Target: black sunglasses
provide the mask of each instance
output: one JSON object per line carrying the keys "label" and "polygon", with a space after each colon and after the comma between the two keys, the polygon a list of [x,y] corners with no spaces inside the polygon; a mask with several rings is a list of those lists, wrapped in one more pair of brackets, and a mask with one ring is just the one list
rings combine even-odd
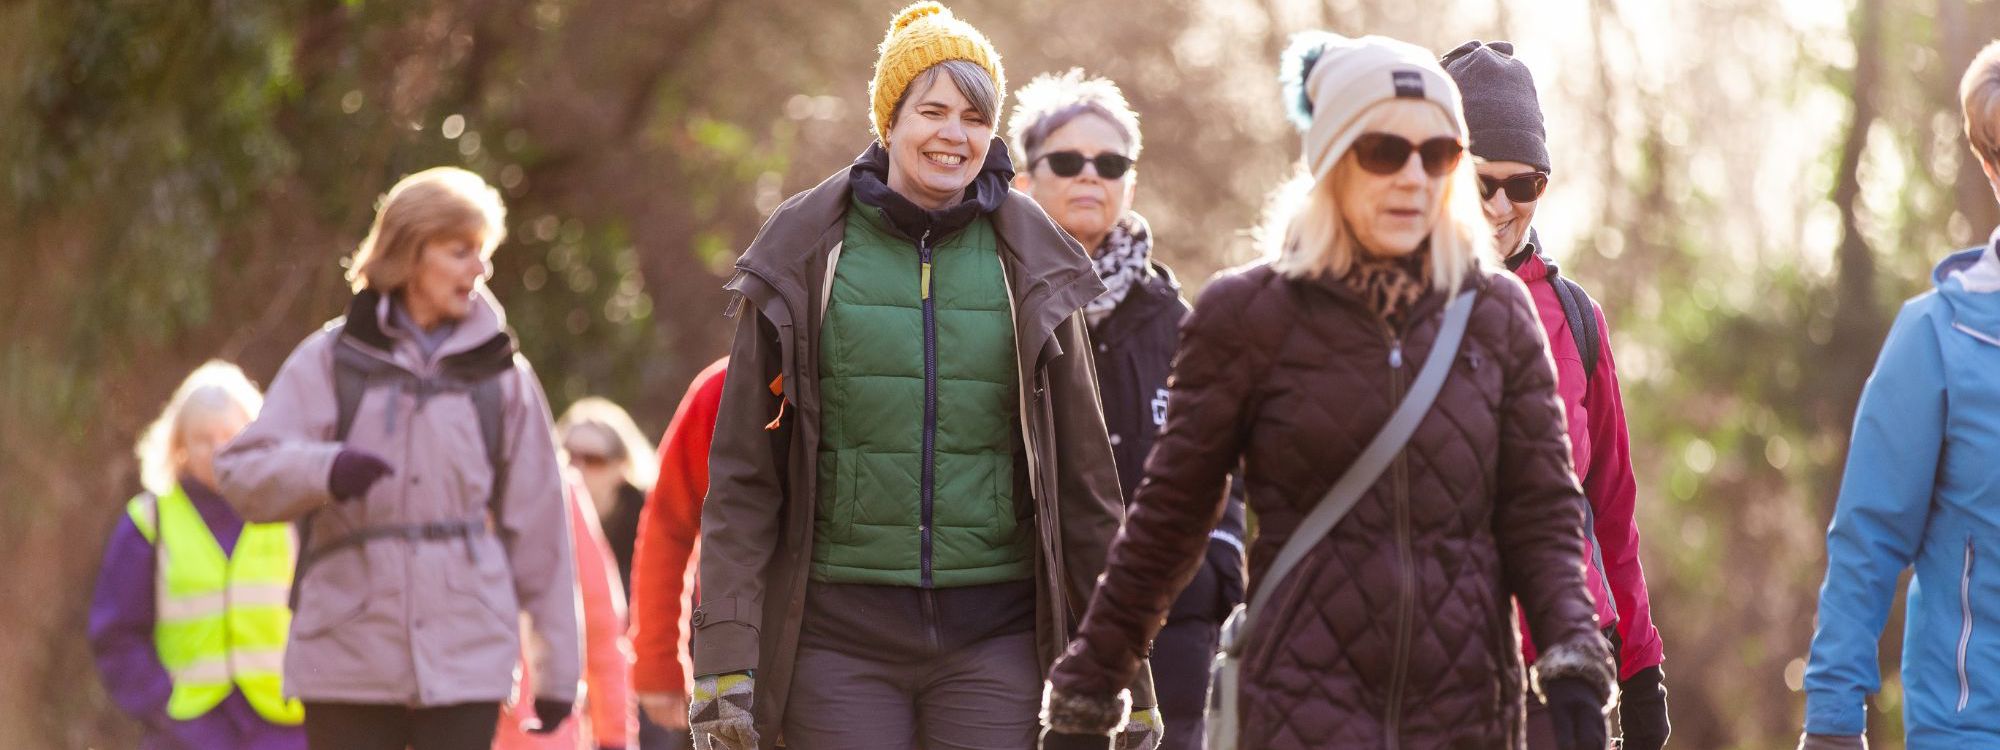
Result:
{"label": "black sunglasses", "polygon": [[[1043,160],[1047,161],[1052,171],[1058,176],[1066,178],[1074,177],[1080,174],[1086,162],[1093,164],[1099,177],[1109,180],[1120,179],[1136,162],[1132,159],[1123,155],[1111,152],[1100,153],[1093,157],[1086,158],[1079,151],[1067,150],[1044,154],[1036,159],[1037,163]],[[1035,166],[1031,162],[1030,171]]]}
{"label": "black sunglasses", "polygon": [[1355,153],[1359,165],[1366,171],[1379,175],[1393,175],[1404,167],[1413,151],[1419,154],[1425,174],[1434,177],[1442,177],[1456,166],[1464,150],[1464,146],[1456,138],[1438,137],[1416,144],[1402,137],[1385,133],[1365,133],[1356,138],[1351,150]]}
{"label": "black sunglasses", "polygon": [[1481,198],[1489,201],[1495,193],[1504,189],[1508,199],[1515,203],[1529,203],[1537,201],[1546,188],[1548,181],[1548,174],[1538,171],[1534,171],[1515,175],[1504,179],[1483,175],[1479,175]]}

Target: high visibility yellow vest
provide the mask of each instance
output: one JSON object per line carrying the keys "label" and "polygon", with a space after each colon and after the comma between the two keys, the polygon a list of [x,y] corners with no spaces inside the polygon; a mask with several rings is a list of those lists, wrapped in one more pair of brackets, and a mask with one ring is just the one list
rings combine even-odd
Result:
{"label": "high visibility yellow vest", "polygon": [[128,516],[156,550],[155,597],[156,608],[155,647],[174,684],[166,713],[176,721],[201,717],[227,698],[233,687],[241,690],[258,715],[277,725],[299,725],[304,713],[299,700],[287,700],[282,693],[283,658],[291,619],[288,598],[296,553],[294,532],[290,524],[245,524],[232,553],[226,555],[182,488],[177,485],[165,496],[141,495],[128,503]]}

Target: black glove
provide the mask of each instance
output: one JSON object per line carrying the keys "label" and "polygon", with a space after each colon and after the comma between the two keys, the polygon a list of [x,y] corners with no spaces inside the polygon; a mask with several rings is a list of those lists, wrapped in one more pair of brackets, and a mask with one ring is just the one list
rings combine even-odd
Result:
{"label": "black glove", "polygon": [[1665,746],[1670,734],[1667,703],[1667,691],[1663,684],[1663,672],[1658,665],[1640,671],[1621,683],[1621,700],[1619,712],[1625,750],[1659,750]]}
{"label": "black glove", "polygon": [[527,731],[531,734],[552,734],[570,714],[574,704],[570,701],[537,698],[534,703],[534,711],[541,726]]}
{"label": "black glove", "polygon": [[382,459],[368,452],[354,449],[343,449],[335,457],[328,475],[328,491],[336,501],[347,501],[363,496],[374,483],[393,473],[392,468]]}
{"label": "black glove", "polygon": [[1598,697],[1598,691],[1580,678],[1565,678],[1543,683],[1547,712],[1552,720],[1558,750],[1604,750],[1608,743],[1608,729],[1604,713],[1604,701]]}
{"label": "black glove", "polygon": [[1113,747],[1114,740],[1111,736],[1098,735],[1059,733],[1045,728],[1041,735],[1039,746],[1040,750],[1109,750]]}

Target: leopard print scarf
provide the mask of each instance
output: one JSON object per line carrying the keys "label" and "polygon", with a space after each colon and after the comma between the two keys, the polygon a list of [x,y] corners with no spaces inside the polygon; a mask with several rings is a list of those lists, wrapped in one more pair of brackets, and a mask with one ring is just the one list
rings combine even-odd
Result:
{"label": "leopard print scarf", "polygon": [[1430,253],[1427,245],[1401,258],[1384,258],[1358,253],[1342,280],[1364,300],[1371,310],[1388,322],[1391,327],[1400,330],[1409,311],[1430,289]]}

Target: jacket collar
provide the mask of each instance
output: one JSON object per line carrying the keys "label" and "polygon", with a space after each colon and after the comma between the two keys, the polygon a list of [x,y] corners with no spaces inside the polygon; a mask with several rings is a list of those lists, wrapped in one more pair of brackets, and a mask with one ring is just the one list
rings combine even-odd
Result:
{"label": "jacket collar", "polygon": [[[1046,333],[1103,291],[1084,250],[1024,193],[1008,188],[989,215],[1001,246],[1019,316],[1017,323],[1034,323],[1035,331],[1023,330],[1022,346],[1038,347],[1047,341]],[[808,320],[809,290],[815,259],[823,258],[844,235],[844,223],[852,193],[849,170],[843,169],[778,207],[736,263],[738,270],[753,274],[785,300],[793,320]]]}
{"label": "jacket collar", "polygon": [[1555,262],[1545,254],[1543,245],[1539,240],[1538,231],[1531,226],[1526,239],[1521,248],[1504,260],[1507,269],[1514,272],[1525,282],[1532,282],[1556,275],[1560,271]]}
{"label": "jacket collar", "polygon": [[1187,309],[1180,304],[1182,285],[1170,269],[1155,260],[1149,263],[1147,273],[1138,280],[1126,297],[1111,313],[1090,329],[1093,337],[1108,340],[1120,339],[1141,328],[1144,322],[1150,320],[1163,309],[1171,309],[1178,316]]}
{"label": "jacket collar", "polygon": [[[435,356],[438,360],[483,371],[510,364],[517,347],[511,332],[505,328],[505,313],[483,282],[475,286],[473,303],[467,316],[458,321],[454,330],[438,349]],[[399,343],[407,341],[409,334],[392,323],[391,299],[375,290],[365,289],[356,294],[350,302],[342,331],[344,336],[394,359]]]}
{"label": "jacket collar", "polygon": [[965,191],[963,200],[958,204],[939,210],[924,209],[886,185],[891,165],[888,152],[878,141],[872,143],[855,161],[849,171],[850,189],[858,202],[875,210],[886,229],[912,242],[926,235],[943,238],[962,230],[978,216],[992,213],[1005,200],[1009,182],[1014,174],[1007,148],[1002,140],[996,137],[992,141],[979,173]]}
{"label": "jacket collar", "polygon": [[1996,255],[1996,244],[1989,243],[1986,247],[1976,247],[1953,254],[1940,263],[1933,272],[1933,281],[1938,292],[1951,308],[1954,327],[1985,342],[2000,346],[2000,255]]}

